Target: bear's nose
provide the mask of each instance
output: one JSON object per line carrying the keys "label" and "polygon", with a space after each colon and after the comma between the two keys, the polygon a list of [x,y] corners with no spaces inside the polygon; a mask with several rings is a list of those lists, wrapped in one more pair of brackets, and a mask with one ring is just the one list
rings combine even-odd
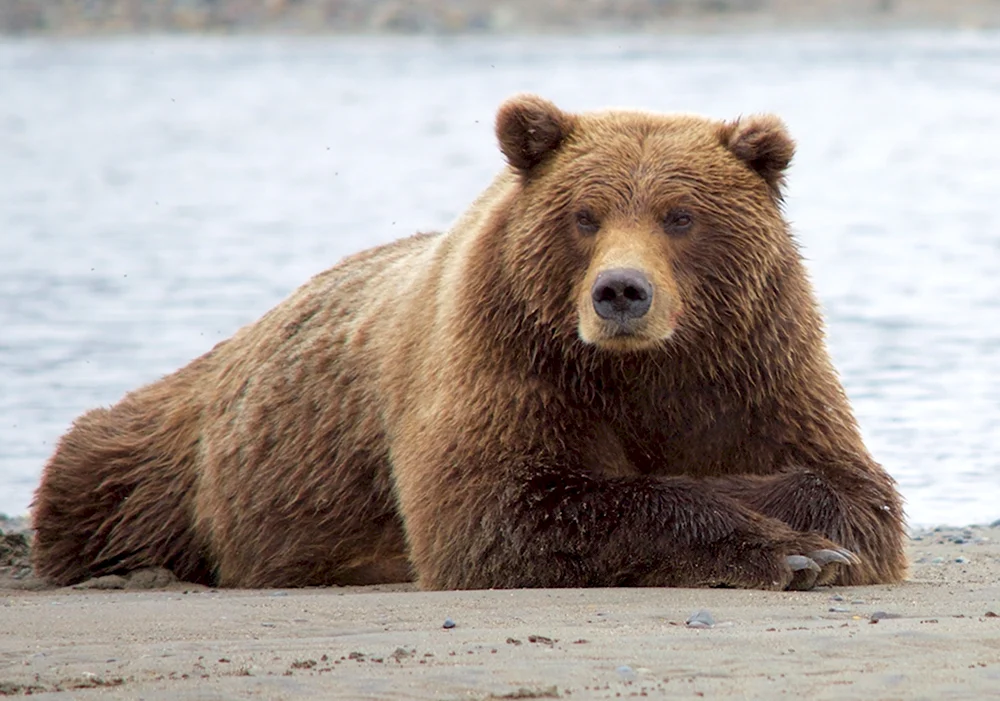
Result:
{"label": "bear's nose", "polygon": [[616,321],[622,323],[643,317],[648,311],[652,303],[653,288],[647,277],[639,270],[622,268],[603,271],[597,277],[592,287],[592,298],[595,311],[603,319]]}

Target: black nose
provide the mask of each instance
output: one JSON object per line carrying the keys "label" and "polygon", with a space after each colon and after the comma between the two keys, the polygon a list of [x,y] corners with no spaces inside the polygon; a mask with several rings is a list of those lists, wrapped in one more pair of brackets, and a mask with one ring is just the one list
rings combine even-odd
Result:
{"label": "black nose", "polygon": [[647,278],[641,271],[633,269],[614,269],[600,272],[592,287],[592,298],[595,311],[601,318],[622,323],[643,317],[648,311],[651,305],[653,293],[653,287]]}

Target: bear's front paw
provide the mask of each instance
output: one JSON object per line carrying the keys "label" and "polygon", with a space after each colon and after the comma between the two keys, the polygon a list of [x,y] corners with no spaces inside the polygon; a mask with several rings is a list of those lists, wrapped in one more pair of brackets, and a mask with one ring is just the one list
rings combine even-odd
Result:
{"label": "bear's front paw", "polygon": [[792,574],[791,579],[784,589],[801,591],[828,584],[834,580],[840,572],[841,568],[859,564],[860,560],[854,553],[830,543],[830,547],[823,547],[812,550],[806,549],[806,554],[793,554],[785,556],[785,562]]}

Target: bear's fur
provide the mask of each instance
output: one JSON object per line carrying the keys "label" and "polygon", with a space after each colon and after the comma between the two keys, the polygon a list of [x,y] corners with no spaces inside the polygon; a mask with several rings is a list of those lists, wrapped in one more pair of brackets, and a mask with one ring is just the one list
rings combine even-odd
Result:
{"label": "bear's fur", "polygon": [[422,234],[356,255],[311,280],[276,308],[185,368],[78,419],[46,466],[34,506],[34,561],[38,574],[58,584],[150,566],[165,566],[184,579],[229,586],[259,587],[416,581],[424,588],[722,585],[767,588],[894,582],[905,576],[902,506],[893,481],[868,454],[824,345],[821,319],[795,245],[780,211],[783,175],[795,148],[779,119],[761,115],[726,123],[697,117],[621,111],[570,114],[535,96],[519,96],[501,106],[497,135],[509,165],[446,234]]}

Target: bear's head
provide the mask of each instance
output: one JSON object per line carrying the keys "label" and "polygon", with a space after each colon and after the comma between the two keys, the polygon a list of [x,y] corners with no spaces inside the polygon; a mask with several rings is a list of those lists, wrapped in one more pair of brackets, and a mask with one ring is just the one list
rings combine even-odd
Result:
{"label": "bear's head", "polygon": [[783,176],[795,147],[779,118],[767,115],[723,122],[687,115],[662,115],[627,111],[569,114],[542,98],[523,94],[507,101],[498,112],[496,128],[500,146],[517,180],[514,195],[504,204],[506,281],[537,323],[602,350],[638,351],[681,342],[682,338],[740,332],[762,309],[779,268],[798,257],[781,212]]}

